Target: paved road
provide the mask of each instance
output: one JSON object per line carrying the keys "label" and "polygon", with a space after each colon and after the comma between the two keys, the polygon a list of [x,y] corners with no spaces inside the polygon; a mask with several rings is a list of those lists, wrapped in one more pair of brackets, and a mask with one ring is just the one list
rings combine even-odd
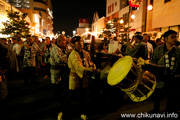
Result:
{"label": "paved road", "polygon": [[[8,120],[56,120],[57,114],[59,112],[59,108],[54,98],[53,87],[50,82],[50,78],[46,79],[41,78],[43,77],[38,77],[38,83],[35,87],[35,85],[28,86],[30,87],[25,87],[23,84],[23,80],[18,78],[19,79],[12,79],[8,81],[8,85],[9,95],[7,100]],[[89,120],[117,120],[121,118],[121,113],[134,113],[147,112],[152,109],[153,106],[151,101],[149,100],[140,103],[136,103],[132,102],[129,98],[120,91],[120,89],[112,88],[115,90],[108,91],[111,89],[105,88],[102,94],[102,95],[94,97],[88,96],[86,100],[87,107],[89,111]],[[79,115],[75,113],[79,112],[74,108],[77,107],[75,102],[71,107],[69,114],[69,119],[72,120],[80,120]],[[163,100],[162,104],[161,111],[164,111],[165,108],[164,103],[165,105],[165,100]],[[122,97],[119,97],[119,93],[123,95],[124,99],[122,101]]]}

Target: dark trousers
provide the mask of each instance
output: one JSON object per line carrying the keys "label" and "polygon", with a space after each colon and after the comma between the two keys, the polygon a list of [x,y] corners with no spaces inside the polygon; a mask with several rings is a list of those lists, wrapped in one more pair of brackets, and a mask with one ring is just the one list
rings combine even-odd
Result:
{"label": "dark trousers", "polygon": [[180,92],[180,86],[179,88],[180,82],[180,77],[174,78],[176,77],[172,78],[167,81],[166,90],[167,96],[167,100],[166,111],[169,112],[176,112],[180,111],[180,100],[179,96]]}
{"label": "dark trousers", "polygon": [[163,89],[157,88],[156,88],[152,95],[153,106],[154,108],[154,112],[159,112],[160,110],[160,102],[161,102],[164,97],[165,99],[165,94]]}
{"label": "dark trousers", "polygon": [[4,99],[0,99],[0,120],[7,120],[7,100],[6,102],[7,99],[5,97]]}
{"label": "dark trousers", "polygon": [[67,98],[63,104],[62,109],[61,107],[61,112],[63,112],[63,116],[64,114],[66,118],[68,115],[66,114],[70,111],[67,110],[71,110],[69,108],[70,106],[73,102],[76,103],[76,107],[74,111],[72,112],[78,112],[80,116],[82,114],[83,114],[87,115],[87,111],[85,103],[85,99],[86,89],[80,89],[76,90],[69,90],[69,94]]}
{"label": "dark trousers", "polygon": [[179,99],[180,88],[179,88],[172,87],[168,89],[167,92],[167,100],[166,111],[169,112],[176,112],[176,114],[179,110],[180,112],[180,97]]}
{"label": "dark trousers", "polygon": [[50,75],[50,69],[51,67],[50,63],[45,63],[45,75],[51,76]]}
{"label": "dark trousers", "polygon": [[18,64],[19,70],[21,74],[23,70],[23,56],[17,56]]}
{"label": "dark trousers", "polygon": [[[36,82],[35,72],[36,74],[36,67],[24,67],[24,85],[27,86],[31,84],[36,84],[37,80]],[[29,82],[29,80],[30,80],[30,81]]]}
{"label": "dark trousers", "polygon": [[58,84],[54,84],[54,90],[55,98],[58,103],[62,105],[67,97],[68,97],[68,79],[63,80],[62,78],[62,82],[61,80]]}

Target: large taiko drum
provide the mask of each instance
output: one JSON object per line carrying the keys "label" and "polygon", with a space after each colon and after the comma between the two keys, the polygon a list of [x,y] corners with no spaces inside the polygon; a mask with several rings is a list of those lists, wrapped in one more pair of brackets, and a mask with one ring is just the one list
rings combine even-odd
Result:
{"label": "large taiko drum", "polygon": [[109,85],[113,86],[117,86],[128,95],[131,99],[132,100],[136,102],[140,102],[148,98],[154,91],[156,84],[156,78],[154,75],[147,71],[143,72],[143,73],[138,70],[136,64],[132,58],[133,57],[127,56],[121,58],[117,61],[116,61],[110,70],[107,77],[107,81]]}

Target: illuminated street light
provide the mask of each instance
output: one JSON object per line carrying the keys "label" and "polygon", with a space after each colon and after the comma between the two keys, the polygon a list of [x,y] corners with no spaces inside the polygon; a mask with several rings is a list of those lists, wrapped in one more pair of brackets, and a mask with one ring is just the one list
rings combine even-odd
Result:
{"label": "illuminated street light", "polygon": [[109,25],[112,21],[108,21]]}
{"label": "illuminated street light", "polygon": [[148,5],[148,9],[149,11],[153,9],[153,6],[152,5]]}
{"label": "illuminated street light", "polygon": [[134,19],[135,17],[135,15],[133,13],[131,16],[131,19]]}
{"label": "illuminated street light", "polygon": [[123,24],[124,22],[123,18],[122,20],[121,18],[120,23]]}
{"label": "illuminated street light", "polygon": [[74,31],[73,29],[73,35],[77,34],[76,33],[75,29]]}
{"label": "illuminated street light", "polygon": [[62,31],[62,35],[65,35],[65,31]]}

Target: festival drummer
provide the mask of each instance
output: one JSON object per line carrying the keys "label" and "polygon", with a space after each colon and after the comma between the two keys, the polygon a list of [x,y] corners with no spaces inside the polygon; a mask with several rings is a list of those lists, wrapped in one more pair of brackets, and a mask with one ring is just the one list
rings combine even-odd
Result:
{"label": "festival drummer", "polygon": [[61,112],[58,115],[58,120],[62,120],[62,116],[66,110],[68,106],[72,101],[73,100],[79,98],[79,105],[78,109],[80,110],[81,114],[81,118],[85,120],[87,119],[87,114],[85,111],[85,105],[83,105],[83,101],[86,90],[88,83],[88,72],[93,73],[93,72],[97,72],[96,66],[95,65],[91,60],[90,54],[87,51],[83,50],[83,42],[80,36],[76,36],[72,38],[71,43],[74,44],[74,49],[70,54],[68,58],[68,66],[70,70],[69,81],[69,96],[63,105]]}
{"label": "festival drummer", "polygon": [[[154,96],[155,96],[153,101],[154,103],[154,108],[151,112],[156,113],[160,112],[160,97],[164,95],[162,91],[166,91],[167,102],[166,105],[166,111],[169,112],[176,112],[180,111],[180,99],[176,96],[179,94],[180,90],[179,86],[180,82],[180,48],[176,46],[177,40],[178,35],[176,31],[172,30],[167,30],[163,35],[165,42],[165,44],[158,46],[154,51],[151,57],[150,62],[146,61],[141,58],[138,59],[138,65],[141,69],[142,64],[144,69],[147,69],[157,76],[157,83],[155,93],[154,91]],[[157,65],[152,65],[152,63],[155,64]]]}

